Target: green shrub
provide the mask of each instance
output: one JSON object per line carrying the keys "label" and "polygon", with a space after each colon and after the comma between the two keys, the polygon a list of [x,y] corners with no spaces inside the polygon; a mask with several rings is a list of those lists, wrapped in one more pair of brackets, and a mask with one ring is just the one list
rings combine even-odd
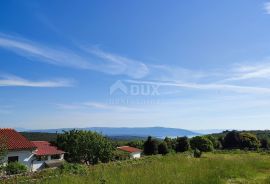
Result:
{"label": "green shrub", "polygon": [[9,163],[5,168],[5,172],[6,170],[7,175],[11,175],[25,173],[27,171],[27,167],[25,165],[18,162],[13,162]]}
{"label": "green shrub", "polygon": [[205,137],[199,136],[195,136],[197,137],[193,137],[190,141],[191,148],[195,150],[196,149],[200,150],[201,151],[207,152],[212,151],[214,150],[212,142],[207,138]]}
{"label": "green shrub", "polygon": [[86,174],[87,170],[87,166],[81,164],[69,163],[64,163],[60,168],[61,173],[76,174]]}
{"label": "green shrub", "polygon": [[161,142],[158,146],[158,150],[159,154],[165,155],[169,153],[169,150],[166,142]]}
{"label": "green shrub", "polygon": [[193,153],[193,156],[196,158],[200,158],[202,156],[202,152],[200,150],[196,149],[195,149]]}

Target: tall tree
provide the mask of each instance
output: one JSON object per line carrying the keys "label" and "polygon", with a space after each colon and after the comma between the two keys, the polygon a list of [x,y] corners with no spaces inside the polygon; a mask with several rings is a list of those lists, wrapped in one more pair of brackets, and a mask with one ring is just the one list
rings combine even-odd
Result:
{"label": "tall tree", "polygon": [[175,147],[176,152],[184,152],[189,150],[190,146],[189,142],[187,137],[177,137],[176,142],[176,149]]}
{"label": "tall tree", "polygon": [[144,146],[144,154],[147,155],[153,155],[158,154],[158,144],[157,140],[151,138],[153,137],[149,136],[147,140],[145,141]]}
{"label": "tall tree", "polygon": [[107,162],[111,160],[113,155],[113,148],[111,142],[107,139],[101,135],[95,132],[79,130],[72,130],[70,131],[65,132],[62,134],[58,134],[57,139],[57,145],[62,149],[67,152],[66,156],[66,160],[70,162],[83,162],[87,164],[96,164],[100,161],[101,162]]}

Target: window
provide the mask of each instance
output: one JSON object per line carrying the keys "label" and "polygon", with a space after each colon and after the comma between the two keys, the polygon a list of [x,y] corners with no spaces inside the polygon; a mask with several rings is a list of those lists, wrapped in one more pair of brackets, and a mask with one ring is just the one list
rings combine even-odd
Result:
{"label": "window", "polygon": [[10,156],[12,157],[8,157],[8,163],[14,162],[18,162],[19,158],[18,156]]}
{"label": "window", "polygon": [[52,154],[51,159],[60,159],[60,155],[53,155]]}
{"label": "window", "polygon": [[44,161],[48,160],[48,156],[36,156],[37,161]]}

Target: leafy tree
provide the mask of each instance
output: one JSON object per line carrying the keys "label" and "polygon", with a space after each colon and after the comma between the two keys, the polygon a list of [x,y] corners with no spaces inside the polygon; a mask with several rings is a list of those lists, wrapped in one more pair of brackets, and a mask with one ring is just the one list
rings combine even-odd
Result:
{"label": "leafy tree", "polygon": [[189,141],[187,137],[177,137],[176,142],[176,149],[175,147],[176,152],[184,152],[189,150],[190,146]]}
{"label": "leafy tree", "polygon": [[269,143],[268,139],[264,138],[260,140],[261,148],[265,149],[269,149],[270,145],[269,147]]}
{"label": "leafy tree", "polygon": [[206,152],[213,151],[214,147],[213,149],[213,145],[211,141],[205,137],[201,136],[195,136],[197,137],[193,137],[190,141],[191,148],[195,150],[195,149],[199,149],[198,150]]}
{"label": "leafy tree", "polygon": [[211,141],[213,145],[214,148],[217,149],[221,148],[222,146],[221,147],[221,142],[215,137],[211,135],[206,135],[205,137]]}
{"label": "leafy tree", "polygon": [[235,131],[232,131],[228,132],[225,136],[223,140],[223,148],[227,149],[240,148],[241,148],[241,142],[239,134],[239,132]]}
{"label": "leafy tree", "polygon": [[256,135],[249,133],[240,133],[239,135],[241,143],[241,148],[256,149],[258,149],[260,146],[260,142],[257,138]]}
{"label": "leafy tree", "polygon": [[236,148],[241,149],[245,148],[252,149],[258,149],[260,145],[260,142],[254,134],[246,132],[242,132],[240,133],[236,131],[230,131],[232,132],[228,132],[224,138],[223,143],[223,148],[228,149],[234,149]]}
{"label": "leafy tree", "polygon": [[113,153],[113,148],[111,142],[106,138],[99,134],[95,132],[79,130],[70,130],[72,131],[67,131],[62,134],[58,134],[57,139],[57,145],[66,152],[67,152],[66,156],[66,160],[70,162],[76,162],[78,163],[83,162],[87,164],[96,164],[100,161],[101,162],[107,162],[112,159]]}
{"label": "leafy tree", "polygon": [[158,144],[157,140],[151,138],[153,137],[149,136],[147,140],[145,141],[144,146],[144,154],[147,155],[153,155],[158,154]]}
{"label": "leafy tree", "polygon": [[176,144],[176,139],[168,138],[170,137],[165,137],[164,142],[166,142],[169,150],[171,150],[169,151],[175,150]]}
{"label": "leafy tree", "polygon": [[169,150],[166,142],[165,141],[161,142],[158,146],[158,153],[164,155],[168,154],[169,152]]}

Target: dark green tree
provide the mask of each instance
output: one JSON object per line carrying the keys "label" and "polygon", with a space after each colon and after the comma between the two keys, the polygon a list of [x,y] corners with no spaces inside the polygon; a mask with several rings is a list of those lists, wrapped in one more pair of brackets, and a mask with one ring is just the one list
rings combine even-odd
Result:
{"label": "dark green tree", "polygon": [[158,153],[164,155],[168,154],[169,152],[169,150],[166,142],[165,141],[161,142],[158,146]]}
{"label": "dark green tree", "polygon": [[187,137],[177,137],[176,142],[176,146],[175,148],[176,152],[184,152],[189,150],[190,146],[189,141]]}
{"label": "dark green tree", "polygon": [[106,138],[99,134],[95,132],[79,130],[70,130],[72,131],[67,131],[62,134],[58,134],[57,137],[57,146],[62,149],[66,152],[66,160],[70,162],[76,162],[78,163],[83,162],[87,164],[96,164],[100,161],[101,162],[107,162],[112,159],[113,155],[113,148],[111,142]]}
{"label": "dark green tree", "polygon": [[158,154],[158,144],[157,140],[151,138],[153,137],[149,136],[147,140],[145,141],[144,146],[144,154],[147,155],[153,155]]}
{"label": "dark green tree", "polygon": [[225,136],[223,140],[223,148],[228,149],[242,148],[241,147],[241,142],[239,134],[239,132],[235,131],[232,131],[228,132]]}
{"label": "dark green tree", "polygon": [[197,137],[193,137],[190,141],[191,148],[195,150],[196,149],[200,150],[201,151],[206,152],[213,151],[214,148],[212,142],[208,139],[206,137],[200,136],[195,136]]}
{"label": "dark green tree", "polygon": [[261,148],[265,149],[269,149],[270,145],[269,147],[269,143],[268,139],[264,138],[260,139]]}
{"label": "dark green tree", "polygon": [[259,148],[260,146],[260,142],[257,138],[256,135],[250,133],[244,132],[242,133],[239,134],[239,135],[241,143],[241,148],[245,148],[255,150]]}

